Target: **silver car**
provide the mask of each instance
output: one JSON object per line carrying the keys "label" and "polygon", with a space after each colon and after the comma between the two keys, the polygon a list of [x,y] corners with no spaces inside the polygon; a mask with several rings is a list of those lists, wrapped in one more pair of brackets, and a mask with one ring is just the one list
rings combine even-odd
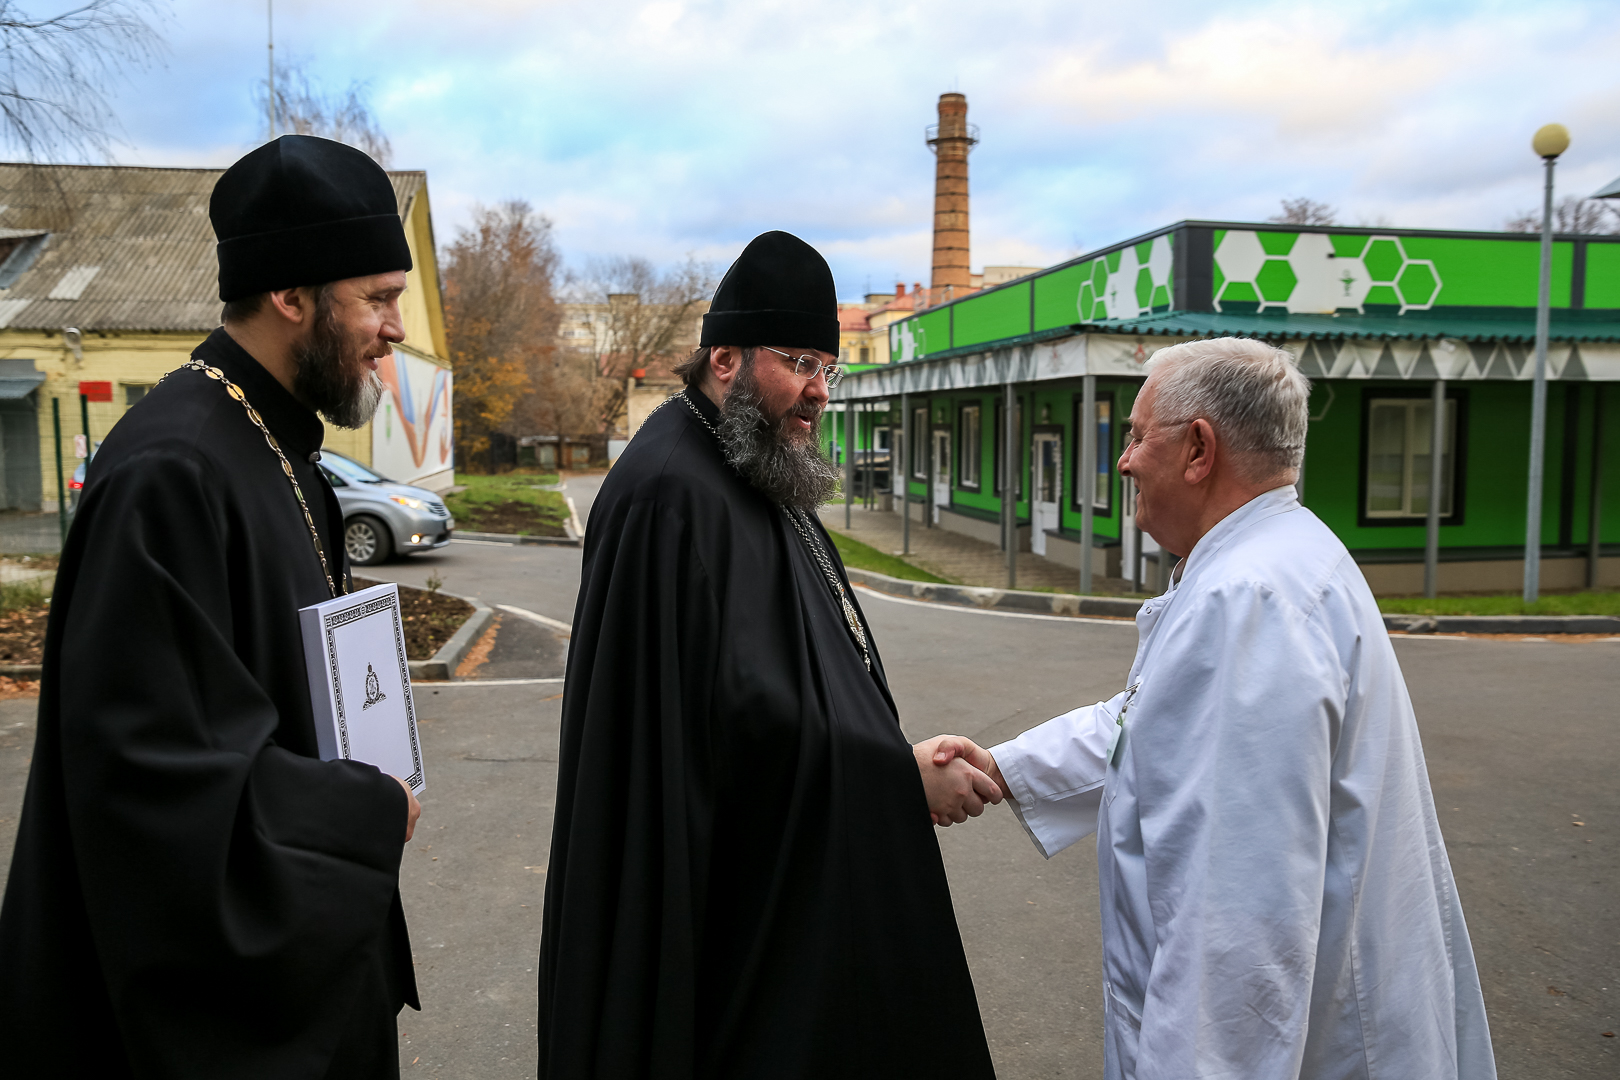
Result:
{"label": "silver car", "polygon": [[444,503],[433,492],[386,479],[359,463],[330,451],[322,450],[320,464],[337,495],[345,520],[345,548],[352,564],[376,565],[395,555],[439,548],[450,542],[455,522]]}

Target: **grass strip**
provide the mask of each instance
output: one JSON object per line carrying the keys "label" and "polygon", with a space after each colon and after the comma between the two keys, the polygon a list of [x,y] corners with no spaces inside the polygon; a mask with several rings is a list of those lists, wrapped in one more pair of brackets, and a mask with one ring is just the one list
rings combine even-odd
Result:
{"label": "grass strip", "polygon": [[945,579],[934,575],[894,556],[886,554],[866,544],[835,531],[828,530],[845,566],[874,572],[901,579],[931,583],[950,583]]}
{"label": "grass strip", "polygon": [[1620,616],[1620,591],[1544,595],[1533,604],[1525,604],[1520,594],[1481,595],[1477,596],[1405,597],[1379,598],[1379,610],[1388,614],[1408,614],[1434,616],[1508,616],[1517,615],[1562,616],[1582,615],[1595,616]]}
{"label": "grass strip", "polygon": [[566,500],[559,492],[546,489],[558,481],[557,474],[535,471],[516,471],[495,475],[456,474],[456,483],[466,489],[445,497],[446,504],[456,520],[457,528],[471,531],[550,536],[562,536],[567,533],[562,524],[570,518]]}

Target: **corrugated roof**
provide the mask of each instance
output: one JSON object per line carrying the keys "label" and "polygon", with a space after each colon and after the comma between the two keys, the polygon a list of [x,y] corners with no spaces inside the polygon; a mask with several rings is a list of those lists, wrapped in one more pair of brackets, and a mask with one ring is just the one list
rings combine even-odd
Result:
{"label": "corrugated roof", "polygon": [[[1138,318],[1096,321],[1080,324],[1083,330],[1125,335],[1226,336],[1282,339],[1446,339],[1518,343],[1534,341],[1535,322],[1533,311],[1519,317],[1492,312],[1480,315],[1438,312],[1411,312],[1398,316],[1367,314],[1233,314],[1173,311]],[[1590,317],[1565,310],[1551,313],[1550,340],[1568,342],[1620,341],[1620,321],[1607,312]]]}
{"label": "corrugated roof", "polygon": [[[9,289],[0,289],[0,327],[55,330],[71,325],[85,331],[209,331],[219,324],[215,238],[207,216],[208,199],[223,169],[167,169],[108,166],[40,166],[0,163],[0,236],[44,230],[50,234],[42,251]],[[390,172],[401,215],[426,181],[423,171]],[[75,298],[48,299],[52,293]]]}

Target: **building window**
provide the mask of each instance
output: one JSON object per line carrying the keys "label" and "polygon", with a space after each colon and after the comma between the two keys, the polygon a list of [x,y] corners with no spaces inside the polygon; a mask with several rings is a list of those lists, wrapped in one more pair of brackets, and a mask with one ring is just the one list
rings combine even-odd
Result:
{"label": "building window", "polygon": [[[1001,492],[1006,439],[1004,434],[1005,399],[999,396],[994,407],[993,483],[992,492],[998,496]],[[1019,398],[1015,403],[1014,426],[1018,434],[1018,445],[1022,448],[1027,445],[1023,436],[1023,399]],[[1025,486],[1022,452],[1020,448],[1017,464],[1017,497],[1023,497]]]}
{"label": "building window", "polygon": [[914,479],[926,481],[928,476],[929,433],[928,411],[926,407],[913,410],[910,445],[908,449],[911,462],[911,472]]}
{"label": "building window", "polygon": [[[1366,403],[1364,444],[1366,449],[1363,477],[1363,517],[1370,522],[1407,523],[1427,518],[1429,506],[1432,401],[1427,395],[1420,397],[1370,397]],[[1460,409],[1458,398],[1448,396],[1443,421],[1439,515],[1448,524],[1458,523],[1456,446]]]}
{"label": "building window", "polygon": [[152,386],[141,384],[124,384],[124,388],[126,400],[126,408],[131,407],[144,397]]}
{"label": "building window", "polygon": [[958,439],[958,482],[961,487],[976,491],[980,490],[982,466],[981,404],[963,405],[959,412]]}
{"label": "building window", "polygon": [[870,362],[871,350],[870,346],[862,346],[859,351],[859,362],[865,364]]}
{"label": "building window", "polygon": [[[1095,398],[1096,436],[1096,450],[1095,471],[1091,477],[1082,476],[1080,456],[1077,451],[1073,473],[1075,480],[1070,507],[1078,513],[1082,508],[1084,499],[1090,496],[1094,513],[1109,517],[1112,512],[1111,498],[1116,457],[1114,453],[1113,411],[1114,399],[1112,394],[1098,394]],[[1074,399],[1075,445],[1079,449],[1083,436],[1083,397],[1077,394]]]}

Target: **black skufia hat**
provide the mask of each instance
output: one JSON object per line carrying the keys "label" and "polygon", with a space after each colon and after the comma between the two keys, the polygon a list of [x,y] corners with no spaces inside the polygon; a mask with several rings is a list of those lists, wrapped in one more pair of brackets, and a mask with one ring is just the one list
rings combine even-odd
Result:
{"label": "black skufia hat", "polygon": [[722,279],[708,313],[704,317],[700,345],[775,345],[813,349],[836,354],[839,350],[839,326],[836,292],[832,274],[826,260],[802,239],[781,230],[763,233],[750,242]]}
{"label": "black skufia hat", "polygon": [[329,139],[287,134],[254,150],[230,167],[217,182],[210,199],[209,215],[218,239],[219,296],[225,302],[273,290],[312,285],[413,268],[393,186],[386,172],[363,151]]}

